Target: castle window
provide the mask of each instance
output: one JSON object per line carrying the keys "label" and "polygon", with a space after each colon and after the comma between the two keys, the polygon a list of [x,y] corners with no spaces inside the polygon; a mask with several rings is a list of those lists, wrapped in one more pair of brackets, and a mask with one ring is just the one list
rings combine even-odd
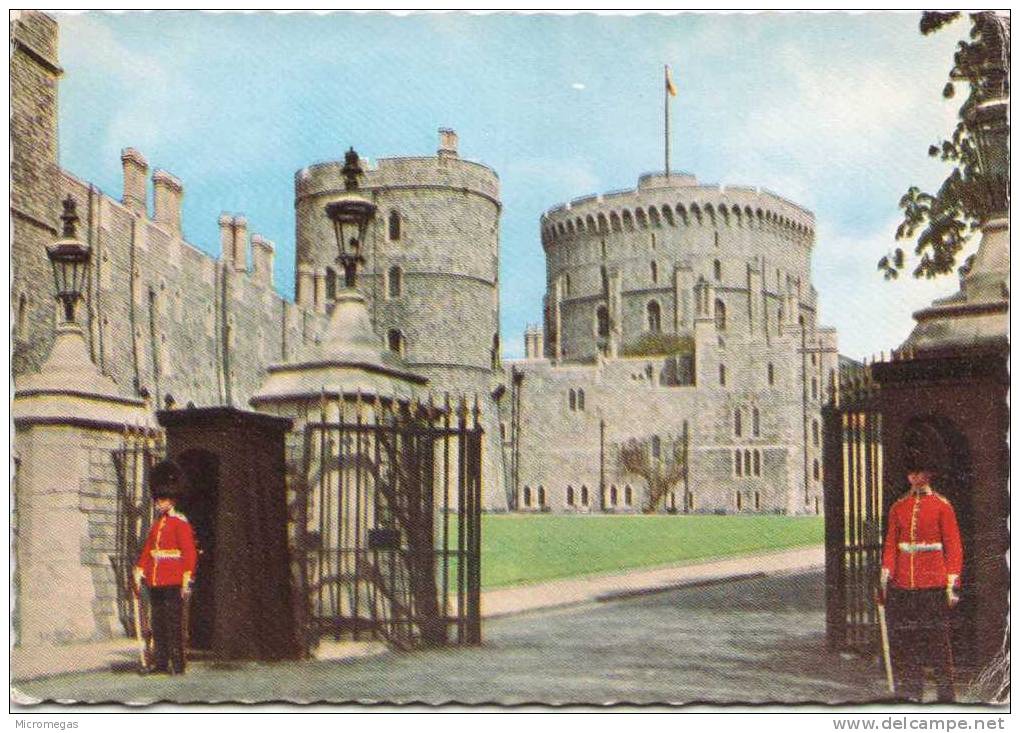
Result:
{"label": "castle window", "polygon": [[633,499],[632,487],[629,484],[625,486],[624,500],[626,505],[628,506],[632,505]]}
{"label": "castle window", "polygon": [[492,340],[491,355],[491,366],[495,371],[501,367],[501,359],[499,333],[495,333]]}
{"label": "castle window", "polygon": [[581,490],[581,505],[586,506],[589,504],[589,498],[588,489],[586,485],[582,485]]}
{"label": "castle window", "polygon": [[739,512],[742,510],[742,495],[738,490],[735,494],[735,499],[736,508]]}
{"label": "castle window", "polygon": [[539,485],[537,493],[537,502],[539,507],[545,507],[546,503],[545,491],[543,485]]}
{"label": "castle window", "polygon": [[760,510],[761,506],[760,497],[760,492],[756,491],[754,493],[754,507],[756,511]]}
{"label": "castle window", "polygon": [[647,306],[648,330],[654,333],[657,333],[661,331],[661,309],[657,301],[650,301]]}
{"label": "castle window", "polygon": [[744,457],[744,472],[745,476],[752,476],[752,460],[751,453],[750,449],[745,449],[743,459]]}
{"label": "castle window", "polygon": [[781,305],[778,310],[777,325],[777,334],[781,335],[782,331],[782,326],[784,318],[784,310]]}
{"label": "castle window", "polygon": [[742,454],[740,449],[736,449],[733,454],[734,462],[734,472],[737,477],[741,477],[743,475],[742,464]]}
{"label": "castle window", "polygon": [[774,385],[775,379],[775,375],[774,364],[770,362],[767,366],[767,379],[770,386]]}
{"label": "castle window", "polygon": [[570,387],[569,392],[569,407],[571,411],[575,411],[577,408],[576,393],[574,389]]}
{"label": "castle window", "polygon": [[651,233],[651,248],[652,250],[656,249],[657,240],[656,239],[656,235],[653,231],[653,233]]}
{"label": "castle window", "polygon": [[501,440],[506,441],[507,428],[505,422],[500,422],[500,434]]}
{"label": "castle window", "polygon": [[585,397],[583,389],[577,389],[577,409],[581,411],[585,411]]}
{"label": "castle window", "polygon": [[651,437],[651,451],[652,457],[657,459],[660,458],[661,452],[661,441],[660,436],[656,435]]}
{"label": "castle window", "polygon": [[605,238],[601,239],[601,255],[603,259],[605,259],[607,255],[607,251]]}
{"label": "castle window", "polygon": [[387,336],[387,345],[390,351],[400,356],[403,356],[405,344],[402,332],[398,329],[389,329]]}
{"label": "castle window", "polygon": [[608,272],[605,266],[600,269],[602,288],[602,292],[604,296],[608,297],[609,289],[609,283]]}
{"label": "castle window", "polygon": [[815,515],[820,514],[820,505],[819,498],[815,497],[814,501]]}
{"label": "castle window", "polygon": [[717,330],[722,331],[726,331],[727,322],[726,305],[721,299],[716,299],[714,309],[715,325]]}
{"label": "castle window", "polygon": [[741,437],[742,433],[742,412],[739,407],[734,409],[734,435],[737,437]]}
{"label": "castle window", "polygon": [[563,277],[563,287],[565,296],[570,296],[572,291],[570,273],[565,273]]}
{"label": "castle window", "polygon": [[654,260],[650,264],[650,271],[652,283],[658,283],[658,271],[657,264]]}
{"label": "castle window", "polygon": [[813,377],[811,383],[811,395],[812,399],[818,399],[818,381],[817,377]]}
{"label": "castle window", "polygon": [[820,468],[820,464],[818,459],[814,459],[813,464],[813,477],[815,481],[820,480],[820,474],[821,476]]}
{"label": "castle window", "polygon": [[820,441],[820,437],[819,424],[817,420],[812,420],[812,442],[815,447],[819,446]]}
{"label": "castle window", "polygon": [[721,364],[719,366],[719,382],[720,386],[726,386],[726,369],[725,365]]}
{"label": "castle window", "polygon": [[572,486],[568,485],[566,489],[566,502],[568,506],[574,506],[574,490]]}
{"label": "castle window", "polygon": [[523,493],[523,503],[525,507],[531,507],[531,490],[530,486],[525,486]]}
{"label": "castle window", "polygon": [[17,321],[16,320],[18,337],[22,339],[26,337],[27,307],[27,297],[25,293],[21,293],[18,300]]}
{"label": "castle window", "polygon": [[391,241],[398,241],[401,237],[401,221],[399,213],[395,210],[391,210],[388,220],[388,236]]}
{"label": "castle window", "polygon": [[398,266],[393,266],[389,268],[387,279],[387,297],[392,298],[396,298],[402,296],[402,269]]}
{"label": "castle window", "polygon": [[599,305],[596,310],[596,327],[598,337],[602,339],[608,339],[609,335],[609,321],[608,310],[605,305]]}
{"label": "castle window", "polygon": [[717,248],[719,245],[719,232],[715,230],[714,235],[714,243]]}
{"label": "castle window", "polygon": [[337,285],[337,281],[336,272],[330,267],[326,267],[326,295],[327,301],[332,301],[336,299]]}
{"label": "castle window", "polygon": [[814,352],[811,355],[811,362],[812,366],[816,366],[817,364],[817,356]]}
{"label": "castle window", "polygon": [[803,315],[798,316],[798,324],[802,327],[806,326],[805,325],[805,319]]}
{"label": "castle window", "polygon": [[612,484],[610,492],[610,502],[612,506],[616,506],[618,502],[618,496],[617,487]]}
{"label": "castle window", "polygon": [[752,407],[752,433],[754,437],[760,437],[760,415],[759,411],[757,407]]}
{"label": "castle window", "polygon": [[716,281],[722,281],[722,266],[720,260],[716,259],[713,264],[714,277]]}
{"label": "castle window", "polygon": [[753,475],[757,477],[761,477],[761,466],[762,460],[761,455],[761,451],[756,448],[753,452]]}

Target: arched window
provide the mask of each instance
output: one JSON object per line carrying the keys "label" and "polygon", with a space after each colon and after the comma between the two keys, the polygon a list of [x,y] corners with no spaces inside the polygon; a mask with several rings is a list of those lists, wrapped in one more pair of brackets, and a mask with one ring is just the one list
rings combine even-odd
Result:
{"label": "arched window", "polygon": [[18,304],[16,326],[17,329],[16,333],[19,338],[26,338],[27,308],[27,297],[25,293],[21,293],[18,300]]}
{"label": "arched window", "polygon": [[754,476],[761,476],[761,453],[759,449],[755,449],[753,453],[753,472]]}
{"label": "arched window", "polygon": [[402,296],[402,269],[395,265],[389,268],[387,280],[387,297],[392,298],[396,298]]}
{"label": "arched window", "polygon": [[570,387],[569,392],[569,407],[571,411],[575,411],[577,408],[576,393],[574,389]]}
{"label": "arched window", "polygon": [[657,333],[661,331],[661,309],[659,303],[656,301],[650,301],[647,306],[648,330],[654,333]]}
{"label": "arched window", "polygon": [[387,334],[387,345],[390,351],[400,356],[403,356],[404,350],[404,341],[402,332],[398,329],[390,329]]}
{"label": "arched window", "polygon": [[587,506],[589,502],[589,498],[588,489],[586,485],[582,485],[581,490],[581,503],[583,506]]}
{"label": "arched window", "polygon": [[585,411],[585,397],[583,389],[577,389],[577,409],[581,411]]}
{"label": "arched window", "polygon": [[657,264],[654,260],[650,264],[650,271],[652,283],[658,283],[658,271]]}
{"label": "arched window", "polygon": [[628,506],[632,505],[633,500],[633,496],[632,489],[631,485],[627,484],[624,491],[624,500],[626,505]]}
{"label": "arched window", "polygon": [[612,506],[616,506],[618,502],[618,496],[617,487],[612,484],[610,492],[610,502]]}
{"label": "arched window", "polygon": [[726,331],[727,322],[726,305],[721,299],[716,299],[714,307],[715,326],[718,331]]}
{"label": "arched window", "polygon": [[752,434],[755,438],[760,436],[760,415],[759,411],[757,407],[752,407]]}
{"label": "arched window", "polygon": [[530,486],[525,486],[523,493],[523,502],[525,507],[531,507],[531,491]]}
{"label": "arched window", "polygon": [[726,386],[726,369],[725,365],[721,364],[719,366],[719,382],[720,386]]}
{"label": "arched window", "polygon": [[388,219],[388,236],[391,241],[396,241],[401,239],[401,219],[399,213],[395,210],[391,210]]}
{"label": "arched window", "polygon": [[337,285],[337,280],[336,273],[332,267],[326,267],[326,296],[328,301],[332,301],[336,299]]}
{"label": "arched window", "polygon": [[751,453],[750,449],[744,449],[744,473],[747,477],[752,475],[752,462]]}
{"label": "arched window", "polygon": [[609,335],[609,319],[608,310],[605,305],[599,305],[596,310],[596,327],[598,337],[602,339],[608,339]]}
{"label": "arched window", "polygon": [[716,259],[713,264],[714,277],[716,281],[722,281],[722,266],[720,260]]}
{"label": "arched window", "polygon": [[572,486],[568,484],[566,491],[566,502],[568,506],[574,506],[574,490]]}
{"label": "arched window", "polygon": [[741,477],[743,475],[742,464],[742,454],[740,450],[736,449],[733,456],[734,460],[734,472],[737,477]]}
{"label": "arched window", "polygon": [[812,442],[815,447],[819,446],[820,441],[820,437],[819,424],[817,420],[812,420]]}
{"label": "arched window", "polygon": [[770,386],[774,385],[775,379],[775,375],[774,364],[770,362],[767,365],[767,379]]}
{"label": "arched window", "polygon": [[537,502],[539,507],[545,507],[546,501],[544,486],[540,485],[537,492]]}
{"label": "arched window", "polygon": [[742,436],[742,412],[739,407],[734,409],[733,418],[734,416],[734,434],[737,438]]}
{"label": "arched window", "polygon": [[654,435],[651,439],[651,451],[652,457],[658,459],[661,455],[661,440],[658,435]]}
{"label": "arched window", "polygon": [[820,464],[818,459],[814,459],[813,464],[813,477],[815,481],[820,480]]}

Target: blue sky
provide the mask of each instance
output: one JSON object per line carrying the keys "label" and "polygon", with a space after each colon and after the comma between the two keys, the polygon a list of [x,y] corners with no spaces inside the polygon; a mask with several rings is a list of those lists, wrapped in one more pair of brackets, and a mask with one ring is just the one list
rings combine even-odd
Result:
{"label": "blue sky", "polygon": [[171,171],[185,182],[184,229],[189,242],[218,253],[217,216],[223,211],[245,213],[251,228],[277,243],[276,287],[292,297],[294,262],[293,173],[311,162],[338,158],[352,144],[367,158],[434,154],[438,126],[458,130],[461,155],[490,165],[500,174],[503,198],[501,284],[504,356],[520,356],[525,324],[540,321],[545,269],[537,223],[543,210],[573,197],[635,185],[638,174],[662,167],[662,64],[671,63],[679,93],[672,106],[673,168],[694,172],[702,182],[766,186],[816,212],[817,237],[813,267],[823,323],[838,327],[842,352],[857,358],[895,347],[909,334],[913,311],[956,289],[955,276],[921,283],[908,276],[886,283],[875,269],[877,259],[892,247],[900,194],[911,184],[933,187],[946,175],[945,165],[926,157],[927,146],[952,130],[958,103],[941,97],[956,41],[969,29],[964,20],[927,39],[917,31],[919,13],[843,14],[568,15],[167,13],[61,14],[60,160],[63,167],[119,197],[121,148],[136,147],[154,167]]}

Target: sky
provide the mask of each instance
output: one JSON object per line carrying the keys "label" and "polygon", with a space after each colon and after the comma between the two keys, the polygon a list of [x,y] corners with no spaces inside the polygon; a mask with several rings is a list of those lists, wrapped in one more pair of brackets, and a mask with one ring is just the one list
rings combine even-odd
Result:
{"label": "sky", "polygon": [[820,323],[838,328],[841,353],[860,359],[898,346],[912,330],[912,312],[957,289],[957,278],[883,280],[875,262],[893,247],[900,195],[912,184],[932,191],[946,175],[947,165],[926,156],[928,145],[951,133],[962,96],[946,101],[941,96],[956,43],[969,29],[965,19],[928,38],[918,32],[919,13],[799,13],[636,15],[314,14],[137,12],[56,14],[61,25],[60,165],[119,199],[122,148],[135,147],[156,167],[170,171],[184,182],[183,227],[187,240],[216,256],[219,249],[217,218],[221,212],[244,213],[250,228],[277,243],[275,287],[293,298],[294,246],[293,173],[312,162],[339,159],[352,144],[366,158],[435,154],[439,126],[458,130],[461,156],[494,167],[501,180],[501,326],[505,357],[522,357],[525,324],[540,322],[546,270],[538,232],[541,212],[575,197],[635,186],[639,175],[663,166],[663,64],[671,64],[678,93],[671,106],[672,168],[694,173],[702,183],[766,187],[812,210],[817,220],[812,279],[820,297]]}

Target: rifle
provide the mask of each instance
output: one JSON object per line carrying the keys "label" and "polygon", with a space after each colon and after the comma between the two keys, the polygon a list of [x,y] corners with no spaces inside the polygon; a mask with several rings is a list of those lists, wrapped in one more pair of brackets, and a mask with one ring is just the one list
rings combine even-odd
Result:
{"label": "rifle", "polygon": [[133,584],[132,601],[132,608],[135,633],[139,648],[139,659],[142,670],[147,670],[151,665],[150,650],[148,641],[142,627],[141,596],[141,592],[139,588]]}
{"label": "rifle", "polygon": [[895,693],[895,686],[891,661],[889,638],[884,599],[880,591],[876,589],[875,594],[875,599],[878,616],[882,649],[883,663],[886,675],[886,681],[888,689],[890,693]]}

